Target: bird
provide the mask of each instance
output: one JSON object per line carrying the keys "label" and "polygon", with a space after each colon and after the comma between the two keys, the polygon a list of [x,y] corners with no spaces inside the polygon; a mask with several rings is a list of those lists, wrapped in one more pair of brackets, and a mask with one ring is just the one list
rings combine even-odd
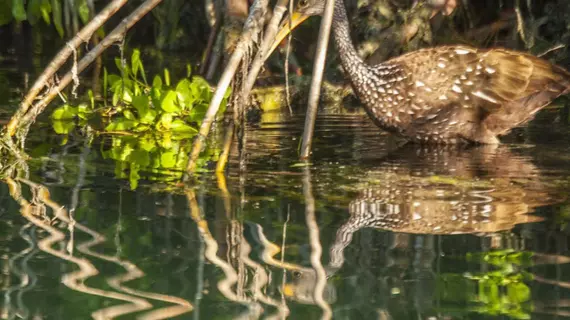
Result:
{"label": "bird", "polygon": [[[401,136],[409,141],[425,144],[500,144],[499,137],[507,134],[515,127],[523,125],[533,119],[536,113],[557,98],[570,92],[570,73],[561,67],[527,53],[503,48],[482,49],[466,45],[450,45],[419,49],[374,65],[368,65],[358,54],[351,40],[349,22],[343,0],[334,0],[334,11],[332,25],[334,40],[345,73],[349,79],[356,95],[362,103],[368,115],[376,125],[385,130]],[[288,34],[310,16],[323,14],[326,0],[299,0],[293,13],[282,22],[269,53],[273,51]]]}

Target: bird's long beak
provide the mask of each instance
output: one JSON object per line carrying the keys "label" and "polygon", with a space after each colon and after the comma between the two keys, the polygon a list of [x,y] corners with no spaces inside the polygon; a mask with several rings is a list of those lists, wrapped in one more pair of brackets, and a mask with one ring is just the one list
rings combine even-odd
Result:
{"label": "bird's long beak", "polygon": [[[271,54],[286,36],[294,29],[310,16],[295,12],[294,12],[290,19],[287,15],[279,27],[279,29],[275,39],[271,47],[267,53],[267,58]],[[292,23],[290,26],[290,21]]]}

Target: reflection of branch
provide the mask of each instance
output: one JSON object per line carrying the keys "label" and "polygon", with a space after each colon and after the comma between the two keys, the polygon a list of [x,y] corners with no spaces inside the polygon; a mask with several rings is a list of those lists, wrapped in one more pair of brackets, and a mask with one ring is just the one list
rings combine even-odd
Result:
{"label": "reflection of branch", "polygon": [[289,314],[289,310],[284,301],[280,303],[269,297],[263,294],[262,289],[268,284],[270,279],[262,265],[250,259],[249,255],[251,251],[251,247],[244,237],[242,232],[240,259],[248,266],[254,269],[254,275],[253,282],[251,286],[251,290],[254,295],[254,299],[257,299],[265,304],[273,306],[279,311],[277,315],[265,317],[268,319],[272,318],[279,319],[285,319]]}
{"label": "reflection of branch", "polygon": [[[34,287],[37,280],[37,278],[32,270],[27,266],[27,262],[31,256],[35,255],[37,248],[33,240],[27,232],[33,224],[27,223],[21,228],[19,233],[20,237],[26,241],[29,245],[28,247],[22,250],[8,260],[9,271],[17,275],[20,280],[19,284],[6,288],[4,295],[4,310],[9,316],[13,316],[12,310],[11,299],[11,293],[18,290],[17,300],[18,306],[16,312],[18,316],[24,318],[24,319],[29,317],[29,311],[23,302],[23,293]],[[16,268],[16,261],[22,257],[26,257],[22,259],[21,268]]]}
{"label": "reflection of branch", "polygon": [[[47,253],[66,261],[76,264],[80,270],[62,276],[62,283],[73,290],[93,295],[129,302],[128,304],[113,307],[108,309],[123,309],[112,313],[112,317],[146,309],[152,306],[145,300],[114,292],[89,287],[84,284],[86,279],[98,274],[98,271],[87,259],[74,257],[52,248],[55,243],[65,240],[65,236],[62,232],[50,225],[42,211],[46,208],[40,203],[31,203],[22,197],[20,183],[8,178],[5,180],[9,187],[10,193],[15,200],[20,204],[22,215],[31,222],[49,233],[48,237],[38,242],[38,248]],[[36,197],[42,197],[41,193],[47,193],[47,190],[39,188],[31,182],[25,181],[32,189]],[[102,319],[102,315],[94,313],[91,315],[96,319]],[[42,219],[39,219],[38,213]],[[109,317],[109,314],[104,315]]]}
{"label": "reflection of branch", "polygon": [[261,314],[262,310],[261,306],[257,303],[241,297],[233,292],[231,288],[238,281],[238,275],[231,265],[217,256],[218,248],[218,244],[210,233],[207,221],[203,218],[193,190],[187,190],[187,197],[190,209],[190,213],[192,218],[196,223],[201,236],[206,245],[206,249],[204,254],[207,259],[223,271],[226,278],[218,282],[217,286],[219,291],[228,299],[242,304],[248,308],[250,316],[257,319]]}
{"label": "reflection of branch", "polygon": [[[146,275],[137,266],[128,261],[121,260],[114,256],[109,256],[92,251],[91,247],[106,241],[105,237],[81,224],[77,223],[71,219],[63,207],[51,200],[49,193],[45,187],[20,178],[20,181],[30,186],[35,195],[36,207],[49,207],[57,218],[69,225],[74,225],[76,229],[90,235],[94,239],[77,245],[77,249],[83,253],[119,265],[127,270],[126,274],[106,279],[107,283],[114,289],[127,293],[127,295],[109,291],[86,287],[83,283],[86,279],[99,273],[97,269],[86,259],[78,258],[53,250],[51,244],[64,240],[64,234],[44,221],[39,226],[53,235],[43,240],[38,245],[42,250],[65,260],[75,263],[80,266],[81,271],[63,275],[63,283],[72,289],[87,293],[131,302],[131,304],[114,306],[98,310],[91,314],[96,319],[105,319],[140,311],[150,309],[154,306],[145,299],[140,299],[135,296],[171,303],[176,305],[150,311],[138,317],[142,319],[161,319],[176,316],[191,311],[192,307],[188,301],[172,296],[146,292],[125,287],[121,284]],[[23,213],[25,209],[34,207],[21,197],[18,183],[11,181],[11,194],[21,203]],[[25,216],[33,223],[39,225],[33,219],[39,220],[29,214]],[[42,244],[48,240],[47,246],[42,246]]]}
{"label": "reflection of branch", "polygon": [[330,319],[332,316],[332,312],[330,307],[324,299],[323,294],[326,284],[327,279],[325,270],[321,263],[322,247],[319,236],[319,230],[315,215],[315,200],[312,191],[311,175],[309,167],[305,167],[303,181],[303,192],[305,200],[305,210],[307,229],[308,227],[311,249],[311,256],[310,260],[316,275],[316,280],[313,295],[315,301],[323,311],[322,319]]}

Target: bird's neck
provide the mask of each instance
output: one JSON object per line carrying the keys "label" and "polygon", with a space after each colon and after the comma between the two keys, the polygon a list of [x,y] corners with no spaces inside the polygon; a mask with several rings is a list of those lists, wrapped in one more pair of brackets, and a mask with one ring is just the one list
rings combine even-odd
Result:
{"label": "bird's neck", "polygon": [[357,79],[362,79],[370,72],[367,66],[357,52],[351,40],[349,22],[343,0],[335,0],[335,4],[333,20],[333,30],[335,41],[341,60],[344,69],[348,74],[349,78],[353,81],[354,86],[358,87],[357,83],[354,82],[359,80]]}

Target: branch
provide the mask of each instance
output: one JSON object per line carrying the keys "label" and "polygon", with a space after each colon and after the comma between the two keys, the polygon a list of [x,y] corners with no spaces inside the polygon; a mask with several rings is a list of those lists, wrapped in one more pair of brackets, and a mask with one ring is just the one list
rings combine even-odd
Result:
{"label": "branch", "polygon": [[313,74],[309,96],[308,108],[306,116],[302,143],[301,152],[301,159],[305,159],[309,157],[313,137],[315,121],[317,114],[317,110],[320,94],[321,86],[326,58],[326,54],[328,45],[335,3],[335,0],[326,0],[326,5],[320,27],[318,39],[318,47],[315,56],[315,61],[313,70]]}
{"label": "branch", "polygon": [[[129,16],[122,20],[120,24],[113,30],[95,47],[81,59],[77,65],[77,74],[86,69],[89,65],[109,47],[115,43],[123,40],[124,34],[146,14],[163,0],[147,0],[142,4],[133,12]],[[34,121],[36,116],[42,112],[46,107],[72,80],[74,73],[70,71],[61,79],[55,88],[53,88],[23,116],[20,123],[19,119],[14,119],[10,121],[20,128],[29,126]]]}
{"label": "branch", "polygon": [[19,124],[20,119],[25,115],[32,103],[42,89],[47,86],[49,79],[53,77],[55,73],[59,70],[69,57],[82,43],[87,42],[92,37],[93,33],[97,30],[112,16],[128,1],[124,0],[114,0],[96,16],[60,50],[40,76],[38,78],[21,103],[19,108],[7,126],[7,133],[11,136],[13,136]]}
{"label": "branch", "polygon": [[187,173],[193,173],[196,167],[196,162],[202,150],[203,145],[206,138],[209,133],[212,124],[219,109],[222,100],[228,87],[234,76],[239,65],[252,43],[256,40],[259,33],[261,31],[268,2],[268,0],[256,0],[251,7],[249,16],[244,26],[244,30],[238,43],[219,81],[213,97],[210,103],[206,114],[192,148],[189,158],[189,162],[187,168]]}

